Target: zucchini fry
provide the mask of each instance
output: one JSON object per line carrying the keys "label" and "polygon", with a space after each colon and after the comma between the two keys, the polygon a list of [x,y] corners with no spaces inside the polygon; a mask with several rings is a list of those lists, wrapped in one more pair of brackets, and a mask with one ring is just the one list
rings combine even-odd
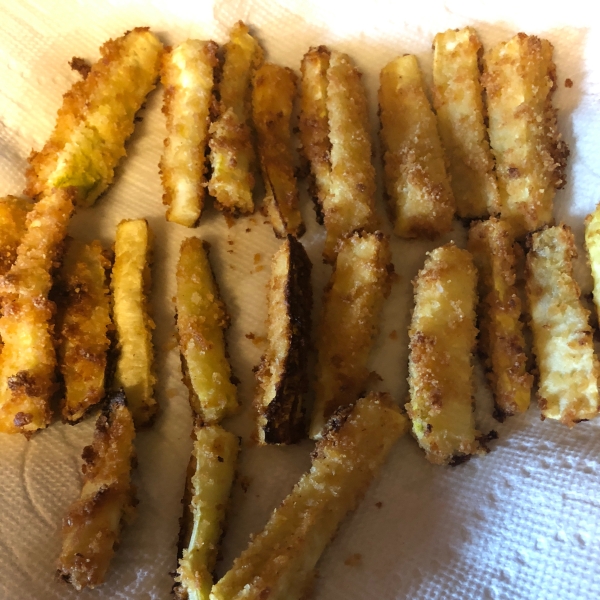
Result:
{"label": "zucchini fry", "polygon": [[314,405],[310,433],[311,439],[319,439],[329,418],[338,407],[355,402],[365,390],[369,372],[367,365],[370,352],[379,327],[379,319],[384,300],[390,292],[391,255],[387,238],[379,232],[373,233],[356,233],[341,242],[334,270],[324,296],[322,319],[317,343],[318,357]]}
{"label": "zucchini fry", "polygon": [[58,349],[59,365],[64,383],[64,395],[61,408],[63,421],[75,423],[82,419],[87,411],[103,399],[105,392],[105,376],[110,339],[107,335],[112,326],[110,308],[108,277],[111,263],[98,240],[88,244],[73,240],[69,244],[59,276],[58,337]]}
{"label": "zucchini fry", "polygon": [[309,190],[315,202],[318,223],[323,224],[324,220],[323,210],[330,190],[331,164],[330,159],[332,145],[329,136],[329,120],[327,104],[328,71],[330,62],[330,53],[325,45],[310,49],[304,56],[301,65],[301,79],[300,112],[299,130],[303,155],[310,168],[310,177]]}
{"label": "zucchini fry", "polygon": [[291,128],[290,121],[296,89],[296,76],[292,70],[266,62],[254,75],[252,101],[253,120],[257,133],[259,157],[266,191],[265,202],[276,236],[283,239],[288,234],[299,237],[304,234],[305,228],[298,206],[299,201],[296,177],[294,173],[294,161],[292,151]]}
{"label": "zucchini fry", "polygon": [[32,197],[49,194],[53,188],[77,187],[76,203],[83,206],[91,206],[112,182],[117,164],[126,155],[125,142],[133,132],[135,115],[142,106],[148,93],[155,87],[163,48],[161,42],[145,27],[137,27],[119,38],[106,42],[100,49],[101,59],[93,65],[86,79],[75,84],[63,99],[63,104],[58,113],[55,129],[41,152],[31,152],[27,174],[27,186],[24,193]]}
{"label": "zucchini fry", "polygon": [[446,170],[446,160],[439,136],[436,119],[424,91],[421,73],[415,55],[406,55],[393,61],[381,70],[379,96],[382,144],[384,151],[384,179],[394,221],[394,232],[401,237],[408,238],[418,237],[434,239],[450,230],[455,209],[455,201]]}
{"label": "zucchini fry", "polygon": [[529,247],[526,264],[526,289],[533,336],[533,347],[539,373],[538,400],[543,418],[557,419],[570,427],[580,421],[595,418],[599,409],[598,380],[600,369],[593,347],[592,330],[589,324],[589,311],[584,308],[580,300],[580,290],[573,276],[572,260],[577,254],[572,232],[566,225],[560,225],[532,234],[528,241]]}
{"label": "zucchini fry", "polygon": [[135,457],[133,442],[135,430],[131,414],[127,407],[125,395],[121,391],[112,395],[105,412],[98,417],[92,445],[85,447],[82,454],[84,481],[80,497],[69,509],[63,525],[63,539],[62,550],[58,563],[58,575],[79,590],[85,587],[93,588],[103,582],[119,540],[123,524],[131,520],[137,503],[130,476]]}
{"label": "zucchini fry", "polygon": [[3,277],[0,283],[2,314],[0,318],[0,334],[3,344],[0,366],[0,432],[29,434],[48,425],[51,417],[49,401],[56,388],[55,372],[57,364],[53,338],[53,327],[52,320],[55,310],[54,304],[47,299],[52,285],[52,272],[62,251],[62,246],[73,209],[74,189],[59,189],[42,198],[29,213],[26,221],[27,229],[17,250],[17,257],[8,274]]}
{"label": "zucchini fry", "polygon": [[585,220],[585,243],[588,254],[592,274],[594,282],[593,297],[599,319],[600,321],[600,204],[598,204],[594,212],[587,216]]}
{"label": "zucchini fry", "polygon": [[511,224],[516,238],[553,222],[553,202],[555,191],[565,185],[565,169],[569,150],[557,130],[556,110],[552,106],[552,94],[556,86],[556,68],[552,58],[553,46],[546,40],[520,33],[508,41],[495,46],[484,57],[484,72],[483,81],[487,97],[490,142],[496,161],[496,169],[499,191],[499,202],[493,211]]}
{"label": "zucchini fry", "polygon": [[212,572],[216,563],[219,542],[223,532],[223,525],[227,506],[236,469],[236,465],[240,442],[236,436],[217,425],[202,426],[197,424],[194,429],[194,445],[188,471],[188,478],[184,500],[184,516],[182,520],[182,536],[178,570],[175,579],[174,593],[177,600],[208,600],[213,583]]}
{"label": "zucchini fry", "polygon": [[121,221],[117,228],[115,246],[115,260],[112,273],[111,289],[113,294],[113,316],[116,332],[118,356],[113,384],[114,389],[124,389],[136,427],[150,425],[158,409],[158,405],[153,394],[154,385],[156,380],[153,369],[152,331],[154,324],[148,313],[148,296],[151,284],[150,274],[151,232],[145,219]]}
{"label": "zucchini fry", "polygon": [[473,399],[472,354],[476,340],[475,313],[477,273],[470,254],[451,243],[431,251],[414,283],[415,293],[415,307],[409,332],[410,346],[409,373],[410,402],[405,406],[412,421],[413,432],[429,461],[436,464],[446,464],[476,453],[479,449],[473,414]]}
{"label": "zucchini fry", "polygon": [[388,394],[371,394],[357,402],[355,406],[342,408],[332,417],[325,436],[316,446],[310,471],[303,476],[290,494],[272,514],[263,531],[252,538],[248,547],[235,561],[230,571],[214,586],[210,596],[211,600],[232,600],[268,598],[272,600],[299,600],[304,597],[316,564],[344,517],[355,508],[376,473],[384,462],[395,442],[408,429],[408,423]]}
{"label": "zucchini fry", "polygon": [[219,293],[202,240],[193,236],[182,243],[176,272],[177,286],[176,305],[178,333],[184,381],[189,389],[191,409],[207,424],[217,423],[223,418],[235,412],[238,408],[237,389],[232,380],[231,370],[226,351],[224,331],[229,324],[229,319]]}
{"label": "zucchini fry", "polygon": [[449,160],[449,175],[459,218],[481,218],[489,216],[489,207],[496,207],[498,203],[498,191],[493,160],[487,134],[480,76],[479,58],[483,50],[482,45],[474,29],[468,26],[460,30],[449,30],[434,37],[433,80],[433,103],[437,115],[439,131]]}
{"label": "zucchini fry", "polygon": [[498,416],[502,417],[526,411],[530,403],[532,377],[527,371],[523,325],[521,321],[521,302],[515,286],[516,274],[516,260],[510,226],[505,222],[492,217],[486,221],[480,221],[472,224],[469,233],[468,247],[478,271],[478,285],[480,302],[478,313],[480,334],[479,347],[484,357],[488,380],[491,385]]}
{"label": "zucchini fry", "polygon": [[16,260],[18,247],[26,231],[26,219],[27,215],[34,205],[31,201],[23,200],[13,196],[9,196],[4,198],[0,198],[0,277],[6,275]]}
{"label": "zucchini fry", "polygon": [[250,34],[246,25],[240,21],[232,28],[229,41],[225,46],[225,59],[219,87],[220,99],[218,118],[210,125],[210,160],[212,168],[212,174],[208,188],[209,192],[215,199],[216,207],[231,214],[248,214],[254,212],[253,191],[255,181],[254,174],[256,158],[253,146],[252,132],[249,125],[251,113],[251,83],[254,73],[263,63],[263,51],[259,44]]}
{"label": "zucchini fry", "polygon": [[216,43],[209,41],[187,40],[165,54],[161,66],[161,80],[165,88],[163,112],[167,119],[167,137],[164,141],[164,151],[159,165],[164,192],[163,203],[168,206],[166,216],[167,220],[189,227],[194,226],[200,217],[204,202],[206,182],[206,161],[205,154],[209,130],[211,105],[213,100],[214,70],[218,64]]}
{"label": "zucchini fry", "polygon": [[308,356],[310,342],[312,298],[311,275],[312,265],[302,244],[292,236],[288,236],[274,256],[272,261],[270,281],[268,291],[268,314],[267,325],[269,346],[257,371],[258,391],[255,403],[257,414],[259,444],[289,444],[298,441],[305,433],[304,414],[304,397],[308,390]]}

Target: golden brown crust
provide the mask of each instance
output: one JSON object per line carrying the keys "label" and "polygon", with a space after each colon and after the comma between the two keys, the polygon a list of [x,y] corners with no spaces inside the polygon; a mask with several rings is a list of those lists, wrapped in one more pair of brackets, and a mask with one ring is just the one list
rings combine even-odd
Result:
{"label": "golden brown crust", "polygon": [[472,354],[476,340],[475,314],[477,274],[470,254],[451,243],[433,250],[428,256],[414,283],[415,293],[415,306],[409,333],[410,344],[409,373],[410,402],[405,406],[412,421],[414,434],[430,462],[438,464],[448,464],[480,451],[473,415],[473,397]]}
{"label": "golden brown crust", "polygon": [[294,173],[294,160],[292,151],[291,130],[290,122],[296,90],[297,77],[291,69],[266,63],[254,74],[252,100],[253,122],[257,132],[258,150],[266,193],[265,202],[275,234],[281,238],[289,234],[299,237],[304,234],[305,228],[299,209],[299,201],[296,177]]}
{"label": "golden brown crust", "polygon": [[0,335],[4,344],[0,366],[0,431],[8,433],[30,433],[49,425],[51,414],[49,401],[56,388],[56,358],[53,336],[53,318],[55,307],[48,297],[52,284],[52,273],[60,258],[68,225],[73,209],[73,201],[76,191],[71,189],[60,189],[41,199],[29,213],[26,220],[27,229],[18,248],[16,260],[8,273],[0,281],[2,312],[0,319]]}
{"label": "golden brown crust", "polygon": [[499,418],[527,410],[530,401],[532,377],[527,371],[527,361],[521,316],[521,302],[515,285],[516,258],[510,226],[505,222],[492,217],[488,220],[473,223],[470,228],[468,247],[478,271],[479,306],[478,315],[480,334],[479,347],[484,357],[488,380],[491,385]]}
{"label": "golden brown crust", "polygon": [[305,433],[304,417],[305,413],[304,398],[308,388],[308,354],[310,347],[311,315],[312,303],[311,270],[312,266],[304,247],[293,236],[289,235],[273,258],[271,277],[268,290],[268,318],[267,323],[269,347],[257,370],[258,389],[255,401],[257,416],[259,444],[289,444],[298,441]]}
{"label": "golden brown crust", "polygon": [[369,374],[367,362],[379,325],[379,319],[384,300],[389,294],[393,269],[388,241],[382,233],[357,233],[340,242],[334,270],[324,296],[322,317],[317,342],[318,358],[315,391],[315,401],[310,429],[310,437],[318,440],[329,417],[340,406],[353,403],[364,392]]}
{"label": "golden brown crust", "polygon": [[69,244],[59,276],[57,286],[58,304],[57,329],[59,366],[64,384],[64,394],[61,407],[63,420],[74,424],[83,418],[87,411],[103,399],[105,392],[105,375],[107,364],[107,355],[111,341],[108,334],[112,328],[108,276],[111,266],[111,262],[99,241],[86,244],[73,240]]}
{"label": "golden brown crust", "polygon": [[26,231],[26,221],[27,215],[34,205],[30,200],[23,200],[13,196],[8,196],[4,198],[0,198],[0,276],[6,275],[16,260],[18,247]]}
{"label": "golden brown crust", "polygon": [[578,422],[596,417],[600,406],[598,379],[600,375],[600,365],[594,353],[592,330],[589,324],[589,311],[581,304],[579,288],[573,276],[572,260],[577,254],[573,235],[569,227],[561,225],[532,234],[528,239],[529,250],[526,263],[526,288],[531,329],[533,334],[533,347],[539,373],[538,400],[543,418],[556,419],[571,427]]}
{"label": "golden brown crust", "polygon": [[101,58],[92,66],[88,76],[75,84],[64,96],[53,132],[41,152],[31,152],[27,174],[27,185],[24,193],[32,197],[49,194],[54,187],[73,187],[77,189],[76,200],[78,204],[89,206],[103,193],[113,180],[115,167],[126,154],[125,143],[134,129],[135,114],[141,107],[148,93],[155,87],[163,45],[147,27],[138,27],[115,39],[107,41],[100,49]]}
{"label": "golden brown crust", "polygon": [[552,105],[552,95],[556,85],[556,69],[553,59],[553,45],[546,40],[520,33],[508,41],[498,45],[485,54],[483,82],[487,98],[490,141],[495,158],[499,190],[499,201],[493,212],[509,221],[517,238],[553,222],[553,202],[555,191],[565,185],[565,169],[569,150],[557,129],[556,111]]}
{"label": "golden brown crust", "polygon": [[83,450],[83,488],[79,499],[71,505],[64,520],[62,549],[58,564],[58,575],[79,590],[85,587],[93,588],[103,582],[120,537],[120,531],[124,523],[132,518],[136,502],[134,489],[130,481],[130,474],[135,455],[133,443],[135,432],[132,416],[126,405],[126,399],[122,391],[113,394],[105,411],[97,420],[93,443]]}
{"label": "golden brown crust", "polygon": [[316,446],[310,471],[303,476],[290,494],[272,514],[263,531],[252,538],[248,548],[235,560],[231,569],[212,589],[210,600],[240,600],[244,598],[268,598],[272,600],[299,600],[305,596],[317,562],[334,535],[342,519],[355,507],[396,441],[407,430],[407,421],[388,394],[372,394],[356,402],[355,407],[346,407],[333,416],[325,436]]}
{"label": "golden brown crust", "polygon": [[386,189],[394,219],[394,230],[397,235],[407,238],[421,237],[434,239],[450,230],[455,209],[455,202],[446,169],[446,159],[439,136],[436,119],[424,91],[422,77],[416,58],[410,54],[393,60],[381,71],[379,97],[382,143],[384,151],[384,173]]}

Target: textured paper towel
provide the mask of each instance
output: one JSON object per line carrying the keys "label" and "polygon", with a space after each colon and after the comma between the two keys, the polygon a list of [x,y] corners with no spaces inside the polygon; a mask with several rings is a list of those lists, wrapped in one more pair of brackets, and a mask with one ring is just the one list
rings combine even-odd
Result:
{"label": "textured paper towel", "polygon": [[[218,572],[222,574],[309,464],[310,442],[291,448],[253,448],[248,442],[251,424],[248,409],[254,385],[251,369],[263,351],[244,334],[264,335],[265,293],[270,257],[278,244],[258,213],[227,228],[220,214],[207,210],[197,231],[165,223],[157,165],[164,135],[160,89],[152,94],[114,185],[93,209],[81,210],[71,229],[77,237],[112,243],[116,224],[125,217],[147,217],[156,235],[153,304],[161,415],[153,429],[136,437],[139,467],[134,476],[140,501],[137,520],[125,531],[107,581],[99,590],[78,593],[54,578],[61,518],[80,490],[80,453],[92,437],[92,420],[73,427],[57,423],[31,440],[0,435],[0,597],[13,600],[75,598],[156,599],[169,598],[186,464],[189,457],[191,418],[173,339],[174,266],[178,247],[185,235],[200,235],[212,243],[217,277],[234,321],[228,335],[235,374],[240,378],[244,413],[227,424],[244,438],[241,469],[247,491],[236,483],[231,517]],[[482,431],[495,426],[501,436],[490,454],[453,469],[430,466],[410,436],[400,442],[356,513],[346,521],[320,564],[315,598],[443,599],[595,599],[600,597],[600,506],[599,421],[580,424],[572,431],[553,422],[540,422],[538,408],[498,425],[490,419],[491,402],[478,368],[477,414]],[[100,43],[137,25],[148,25],[170,44],[192,37],[226,42],[228,28],[240,18],[253,25],[271,60],[297,69],[308,46],[324,43],[351,54],[363,72],[370,96],[374,137],[376,132],[376,92],[379,70],[396,55],[415,52],[430,80],[432,38],[438,31],[470,24],[476,27],[487,47],[520,31],[546,36],[555,44],[559,86],[555,98],[560,110],[560,128],[572,149],[568,186],[556,196],[556,216],[574,227],[581,248],[583,218],[599,200],[600,97],[600,27],[581,2],[544,4],[544,13],[515,0],[491,4],[469,1],[395,3],[281,2],[243,0],[126,2],[3,0],[0,24],[0,193],[20,193],[28,152],[41,147],[52,128],[61,97],[76,78],[66,63],[74,55],[94,60]],[[431,245],[393,240],[394,262],[400,277],[385,308],[384,322],[371,363],[399,403],[406,395],[407,328],[412,298],[411,281]],[[319,261],[323,235],[305,196],[302,210],[309,228],[303,239],[315,263],[315,291],[318,311],[321,289],[330,273]],[[582,257],[577,271],[585,291],[590,290],[590,277]],[[354,567],[343,562],[354,553],[362,557]],[[460,226],[448,239],[465,240]],[[575,82],[571,89],[563,87],[566,76]]]}

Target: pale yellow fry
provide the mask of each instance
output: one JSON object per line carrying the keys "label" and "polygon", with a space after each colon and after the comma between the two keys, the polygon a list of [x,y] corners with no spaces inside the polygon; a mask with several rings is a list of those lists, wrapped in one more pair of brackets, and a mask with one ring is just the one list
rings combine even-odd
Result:
{"label": "pale yellow fry", "polygon": [[11,433],[30,433],[47,426],[51,416],[49,401],[56,389],[55,373],[57,364],[53,336],[52,320],[54,313],[54,304],[47,299],[53,283],[51,274],[60,255],[73,209],[73,201],[76,191],[71,189],[59,189],[42,198],[29,213],[26,221],[27,229],[18,248],[16,260],[9,272],[1,281],[2,313],[0,320],[0,335],[4,344],[0,364],[0,432]]}
{"label": "pale yellow fry", "polygon": [[516,275],[516,259],[510,227],[506,222],[493,218],[472,224],[469,233],[468,247],[478,271],[479,305],[480,350],[485,358],[485,364],[499,417],[526,411],[530,403],[532,377],[527,371],[527,361],[521,316],[521,302],[515,285]]}
{"label": "pale yellow fry", "polygon": [[520,33],[508,41],[498,45],[484,55],[484,74],[483,81],[487,98],[490,142],[495,158],[500,200],[493,211],[511,224],[514,234],[518,237],[553,222],[553,202],[555,190],[564,187],[566,162],[569,151],[557,130],[556,112],[551,102],[556,76],[552,44],[546,40]]}
{"label": "pale yellow fry", "polygon": [[28,213],[34,206],[33,202],[26,200],[22,200],[16,197],[8,196],[4,198],[0,198],[0,276],[6,275],[16,260],[18,247],[26,231],[26,218]]}
{"label": "pale yellow fry", "polygon": [[479,449],[473,414],[473,395],[472,354],[476,340],[475,313],[477,273],[470,254],[451,243],[434,250],[429,254],[415,281],[415,307],[409,332],[410,343],[409,374],[410,402],[405,406],[412,421],[413,432],[429,461],[438,464],[446,464],[476,453]]}
{"label": "pale yellow fry", "polygon": [[91,206],[112,182],[116,166],[126,153],[125,143],[134,130],[135,116],[156,83],[163,46],[156,36],[145,27],[137,27],[119,38],[106,42],[100,49],[101,59],[93,65],[85,80],[77,83],[63,96],[63,104],[58,113],[55,129],[42,150],[30,155],[25,194],[32,197],[49,194],[54,187],[75,187],[77,204]]}
{"label": "pale yellow fry", "polygon": [[217,208],[233,214],[241,213],[245,214],[252,213],[254,209],[253,195],[255,163],[256,159],[253,146],[252,133],[249,125],[251,113],[251,83],[255,70],[263,64],[263,51],[259,44],[250,34],[246,25],[240,21],[230,31],[230,40],[225,46],[225,59],[219,87],[220,100],[219,115],[210,127],[210,160],[212,168],[212,175],[208,188],[210,193],[215,199]]}
{"label": "pale yellow fry", "polygon": [[498,202],[498,191],[493,161],[484,120],[483,90],[480,81],[479,57],[482,51],[482,45],[474,28],[467,27],[460,30],[449,30],[434,37],[433,78],[433,102],[437,115],[439,131],[449,160],[449,174],[459,216],[465,218],[479,218],[488,216],[490,207],[496,208]]}
{"label": "pale yellow fry", "polygon": [[235,561],[229,572],[214,586],[210,596],[211,600],[258,600],[267,597],[271,600],[298,600],[304,598],[317,562],[334,535],[342,519],[355,507],[397,440],[408,429],[408,423],[388,394],[371,394],[357,402],[353,410],[348,407],[339,411],[332,419],[326,435],[316,446],[310,471],[303,476],[290,494],[274,512],[262,532],[253,537],[248,547]]}
{"label": "pale yellow fry", "polygon": [[266,62],[255,74],[253,84],[252,107],[254,125],[257,133],[259,157],[266,191],[265,203],[276,236],[282,238],[289,234],[299,237],[304,233],[305,227],[300,213],[297,183],[294,171],[294,160],[292,151],[291,130],[290,120],[296,91],[296,76],[292,70]]}
{"label": "pale yellow fry", "polygon": [[323,208],[330,190],[331,161],[330,156],[332,146],[329,137],[329,119],[327,105],[328,72],[330,59],[330,53],[325,45],[310,49],[304,56],[301,65],[301,83],[299,131],[303,154],[310,167],[311,173],[310,192],[315,202],[319,222],[323,224]]}
{"label": "pale yellow fry", "polygon": [[166,215],[168,220],[189,227],[194,226],[200,217],[204,202],[206,182],[206,165],[205,152],[207,143],[214,83],[214,70],[218,63],[217,55],[218,45],[211,41],[187,40],[164,55],[161,70],[161,80],[165,88],[163,112],[167,118],[167,137],[164,142],[164,151],[159,164],[164,192],[163,201],[168,207]]}
{"label": "pale yellow fry", "polygon": [[232,382],[231,368],[227,357],[224,332],[229,323],[229,319],[222,301],[202,241],[197,237],[187,239],[182,243],[176,272],[177,288],[176,302],[177,318],[177,327],[185,382],[189,389],[191,408],[206,423],[218,423],[221,419],[237,410],[238,404],[236,387]]}
{"label": "pale yellow fry", "polygon": [[339,250],[329,286],[325,293],[317,343],[318,358],[315,391],[315,400],[309,436],[314,439],[319,438],[328,419],[338,407],[352,403],[364,392],[369,374],[367,366],[369,355],[379,327],[380,315],[384,300],[390,292],[391,255],[387,238],[379,232],[373,233],[356,233],[340,243]]}
{"label": "pale yellow fry", "polygon": [[327,232],[324,250],[324,258],[328,263],[335,260],[337,242],[358,230],[372,232],[377,229],[378,223],[374,205],[376,188],[374,167],[371,160],[372,149],[366,92],[361,79],[361,74],[346,54],[333,51],[330,55],[327,76],[328,82],[326,104],[329,121],[329,137],[331,144],[331,169],[329,193],[324,196],[323,203],[324,222]]}
{"label": "pale yellow fry", "polygon": [[152,331],[154,324],[148,313],[148,295],[151,283],[150,275],[151,235],[147,221],[143,219],[121,221],[117,228],[115,246],[115,260],[112,273],[111,288],[114,302],[113,315],[116,332],[118,356],[113,385],[114,389],[123,388],[127,397],[130,409],[137,427],[149,425],[158,409],[158,405],[152,392],[156,381],[153,368]]}
{"label": "pale yellow fry", "polygon": [[118,545],[123,524],[132,519],[136,505],[134,488],[131,484],[131,469],[135,456],[133,441],[135,434],[134,424],[123,393],[119,392],[113,395],[104,414],[100,415],[97,421],[92,445],[84,448],[82,456],[84,462],[82,466],[84,481],[79,499],[71,505],[64,520],[62,549],[58,564],[58,575],[79,590],[85,587],[93,588],[103,583],[115,550]]}
{"label": "pale yellow fry", "polygon": [[73,240],[69,244],[59,276],[59,308],[57,322],[59,368],[64,382],[64,395],[61,408],[63,420],[74,423],[80,420],[91,407],[99,403],[105,395],[105,374],[110,340],[107,334],[112,325],[111,317],[108,275],[111,265],[100,242],[96,241],[89,244]]}
{"label": "pale yellow fry", "polygon": [[589,324],[589,311],[583,307],[580,298],[580,290],[573,276],[572,260],[577,254],[572,232],[567,226],[561,225],[533,234],[529,241],[530,249],[527,255],[526,272],[526,288],[533,339],[533,347],[539,372],[538,401],[544,418],[556,419],[571,427],[579,421],[592,419],[597,415],[599,408],[598,379],[600,375],[600,366],[594,352],[592,330]]}
{"label": "pale yellow fry", "polygon": [[194,428],[194,445],[188,470],[190,479],[187,484],[186,496],[190,496],[189,506],[185,506],[184,527],[189,527],[189,531],[185,531],[185,537],[176,575],[174,591],[177,600],[208,600],[213,583],[212,573],[217,559],[219,543],[222,536],[226,510],[236,469],[240,438],[216,425],[198,426]]}
{"label": "pale yellow fry", "polygon": [[593,297],[596,308],[597,314],[600,315],[600,204],[596,206],[596,210],[585,218],[585,243],[588,254],[591,270],[594,282]]}
{"label": "pale yellow fry", "polygon": [[421,73],[415,55],[406,55],[393,61],[381,70],[379,96],[382,141],[384,152],[384,178],[391,209],[394,216],[394,230],[397,235],[407,238],[422,237],[434,239],[450,230],[455,209],[455,201],[446,170],[446,160],[439,136],[436,119],[424,91]]}

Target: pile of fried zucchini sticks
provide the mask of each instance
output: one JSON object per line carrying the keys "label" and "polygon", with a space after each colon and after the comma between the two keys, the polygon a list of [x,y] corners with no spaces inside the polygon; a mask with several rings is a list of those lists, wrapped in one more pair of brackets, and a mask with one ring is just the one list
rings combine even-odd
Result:
{"label": "pile of fried zucchini sticks", "polygon": [[[0,432],[31,434],[51,424],[50,398],[61,395],[63,422],[77,423],[102,402],[92,444],[83,450],[84,488],[65,519],[58,574],[78,589],[102,584],[124,523],[136,506],[131,477],[136,429],[151,426],[158,407],[154,394],[152,322],[147,309],[152,235],[144,218],[119,223],[113,250],[67,238],[69,219],[78,206],[90,207],[109,186],[147,94],[162,80],[168,137],[160,164],[167,220],[192,228],[199,222],[207,191],[229,219],[253,213],[255,176],[263,175],[264,207],[281,245],[272,260],[268,299],[268,347],[257,370],[255,410],[257,444],[291,444],[308,435],[317,442],[311,467],[224,576],[214,584],[212,576],[241,441],[220,424],[240,406],[223,336],[229,320],[209,263],[207,247],[195,235],[182,243],[176,275],[177,328],[183,374],[195,420],[182,523],[182,538],[174,590],[178,598],[191,600],[300,599],[308,592],[315,566],[345,515],[355,506],[398,438],[409,428],[409,420],[388,394],[368,393],[368,360],[393,272],[389,242],[375,209],[376,179],[365,88],[349,56],[323,46],[311,48],[302,59],[300,80],[291,69],[266,62],[260,45],[242,22],[236,24],[222,50],[212,41],[189,40],[167,49],[148,28],[137,28],[103,45],[98,63],[73,62],[83,77],[65,96],[49,141],[29,158],[25,198],[8,197],[0,202],[0,333],[3,343],[0,365]],[[573,276],[574,238],[568,227],[553,224],[553,197],[564,182],[568,150],[559,133],[551,98],[557,83],[550,42],[522,33],[484,53],[476,32],[469,27],[436,35],[433,46],[433,107],[430,103],[416,57],[404,54],[381,70],[379,98],[385,189],[395,236],[432,240],[450,232],[455,216],[470,222],[467,250],[451,242],[430,252],[414,283],[415,305],[409,332],[409,402],[405,405],[414,435],[431,463],[456,464],[485,451],[485,436],[476,430],[473,408],[473,354],[478,337],[499,419],[528,410],[533,380],[527,362],[517,270],[525,246],[525,296],[539,380],[537,394],[542,416],[570,426],[598,415],[598,366],[588,314]],[[322,260],[334,266],[324,296],[317,339],[311,344],[311,263],[299,239],[305,231],[299,200],[292,116],[298,88],[300,97],[299,136],[318,221],[327,230]],[[600,310],[600,213],[586,220],[586,238]],[[317,356],[314,386],[309,385],[309,354],[314,345]],[[111,348],[116,350],[114,373],[106,371]],[[312,414],[307,414],[306,397],[314,391]]]}

